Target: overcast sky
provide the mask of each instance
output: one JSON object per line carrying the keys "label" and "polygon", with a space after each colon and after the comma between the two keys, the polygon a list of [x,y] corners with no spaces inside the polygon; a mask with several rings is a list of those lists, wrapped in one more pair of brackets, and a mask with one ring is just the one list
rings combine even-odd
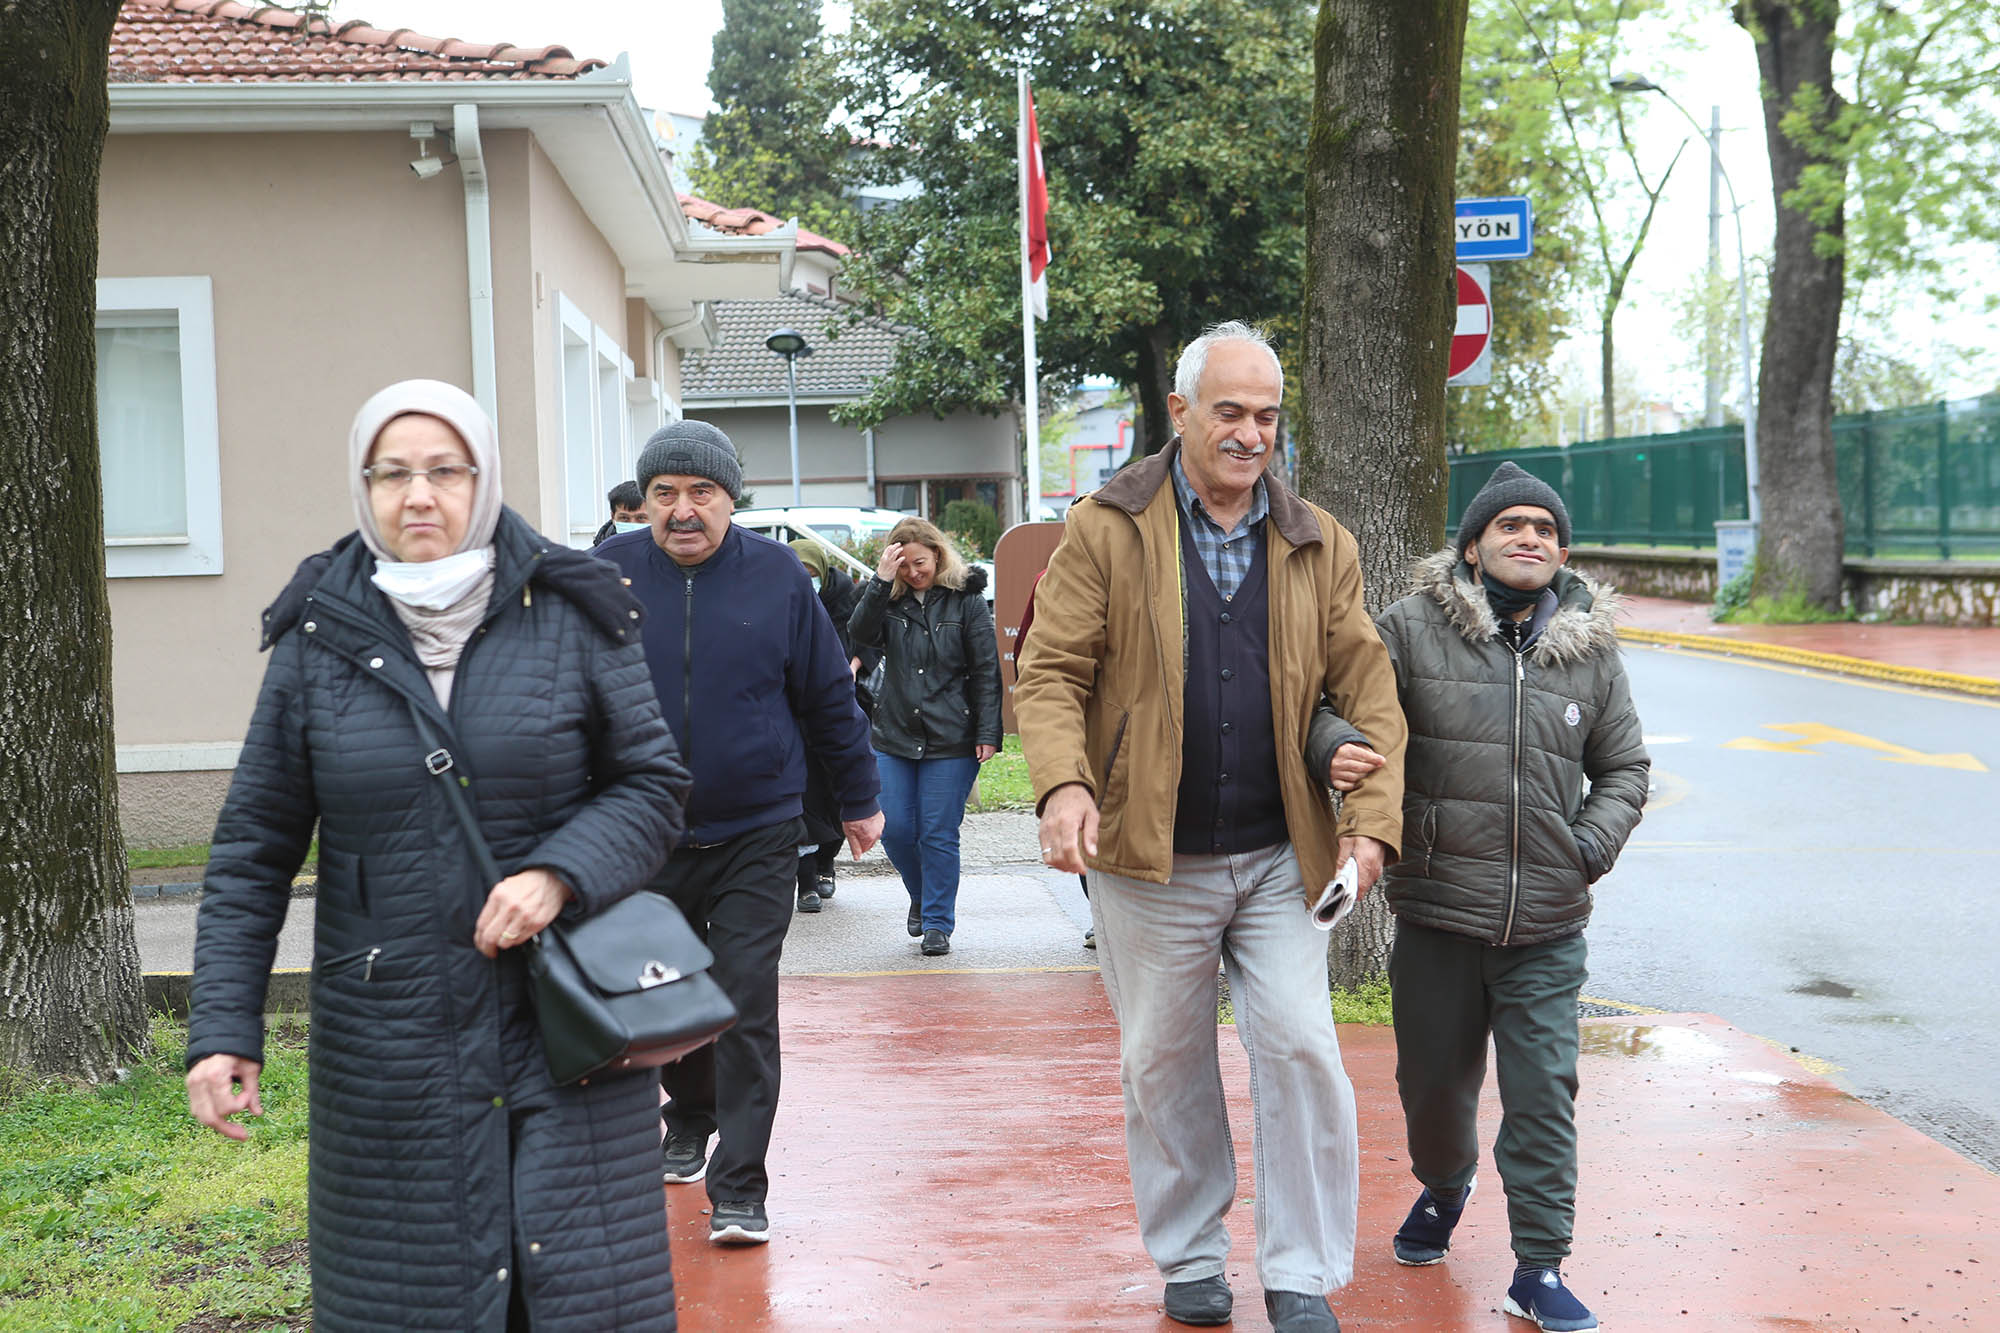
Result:
{"label": "overcast sky", "polygon": [[[658,111],[703,112],[711,107],[706,81],[714,31],[721,25],[721,0],[674,0],[650,4],[591,2],[551,6],[546,0],[337,0],[336,17],[475,41],[505,41],[523,46],[561,44],[578,56],[611,59],[627,51],[640,104]],[[1674,332],[1676,302],[1706,263],[1709,175],[1703,143],[1691,143],[1669,184],[1617,320],[1620,357],[1646,377],[1648,392],[1699,414],[1703,394],[1699,373],[1679,367],[1686,355]],[[1633,69],[1665,87],[1705,128],[1711,104],[1722,106],[1723,162],[1742,208],[1743,241],[1753,258],[1769,252],[1773,208],[1752,41],[1717,6],[1679,34],[1679,45],[1661,39],[1659,66]],[[1893,340],[1920,362],[1931,359],[1933,343],[1996,345],[1983,314],[1954,311],[1940,333],[1921,308],[1906,312]],[[1632,98],[1642,159],[1654,174],[1673,156],[1676,146],[1697,132],[1656,93]],[[1598,336],[1594,314],[1578,311],[1576,336],[1560,355],[1595,374]],[[1956,396],[1994,387],[1994,359],[1989,353],[1955,374],[1949,390]],[[1979,293],[2000,289],[2000,276],[1985,262],[1966,284]],[[1735,274],[1734,222],[1724,217],[1724,271]],[[1726,388],[1725,401],[1740,402],[1740,374]],[[1043,124],[1044,139],[1057,139],[1061,126]],[[843,7],[829,5],[830,24],[840,24]]]}

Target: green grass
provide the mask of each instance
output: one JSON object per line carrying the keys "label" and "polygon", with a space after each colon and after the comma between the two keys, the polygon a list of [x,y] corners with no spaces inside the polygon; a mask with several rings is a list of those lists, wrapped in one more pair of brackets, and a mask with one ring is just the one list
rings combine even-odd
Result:
{"label": "green grass", "polygon": [[[155,848],[127,848],[128,868],[133,871],[198,866],[205,865],[209,857],[210,843],[201,843]],[[309,846],[302,870],[311,871],[316,868],[317,842],[315,838]]]}
{"label": "green grass", "polygon": [[1034,795],[1018,733],[1005,736],[1002,751],[981,768],[972,800],[968,804],[968,809],[976,811],[1012,810],[1031,811],[1035,808]]}
{"label": "green grass", "polygon": [[[1335,988],[1331,995],[1332,1012],[1337,1023],[1376,1026],[1392,1025],[1391,994],[1390,984],[1385,977],[1353,989]],[[1234,1024],[1233,1006],[1226,996],[1218,1004],[1218,1023]]]}
{"label": "green grass", "polygon": [[234,1319],[231,1330],[277,1330],[309,1327],[311,1279],[305,1257],[307,1096],[304,1026],[273,1027],[261,1089],[266,1112],[239,1146],[196,1124],[188,1114],[182,1077],[185,1031],[159,1019],[149,1055],[118,1084],[81,1088],[55,1083],[11,1087],[0,1109],[0,1333],[86,1333],[173,1329],[199,1317]]}
{"label": "green grass", "polygon": [[1712,617],[1719,623],[1746,624],[1791,624],[1844,622],[1854,619],[1852,611],[1830,611],[1811,601],[1802,592],[1794,590],[1777,597],[1762,595],[1753,596],[1745,603],[1719,612]]}

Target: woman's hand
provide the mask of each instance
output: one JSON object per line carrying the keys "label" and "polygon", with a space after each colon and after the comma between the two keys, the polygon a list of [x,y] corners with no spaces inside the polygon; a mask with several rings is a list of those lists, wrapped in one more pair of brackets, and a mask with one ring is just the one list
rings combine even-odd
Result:
{"label": "woman's hand", "polygon": [[994,757],[998,752],[998,747],[985,744],[977,744],[974,750],[974,755],[978,763],[983,765]]}
{"label": "woman's hand", "polygon": [[893,581],[902,571],[904,543],[890,543],[885,547],[876,571],[877,576],[885,581]]}
{"label": "woman's hand", "polygon": [[539,867],[526,869],[495,884],[476,923],[474,947],[487,958],[496,958],[499,949],[521,946],[551,922],[574,895],[569,885],[550,871]]}
{"label": "woman's hand", "polygon": [[230,1122],[229,1117],[240,1113],[260,1117],[263,1113],[258,1091],[261,1063],[238,1056],[218,1053],[198,1061],[186,1074],[190,1110],[196,1120],[226,1137],[241,1141],[248,1137],[248,1127]]}

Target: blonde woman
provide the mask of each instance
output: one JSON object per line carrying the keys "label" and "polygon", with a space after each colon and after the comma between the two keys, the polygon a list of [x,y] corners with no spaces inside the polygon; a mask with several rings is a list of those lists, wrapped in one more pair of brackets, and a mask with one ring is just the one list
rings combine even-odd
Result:
{"label": "blonde woman", "polygon": [[906,518],[892,529],[875,576],[864,590],[848,627],[855,652],[880,651],[886,664],[874,714],[872,741],[882,782],[883,844],[911,899],[906,928],[929,957],[950,953],[960,869],[959,834],[965,805],[980,766],[997,754],[1001,739],[999,656],[991,613],[983,597],[984,572],[967,566],[938,527],[922,518]]}

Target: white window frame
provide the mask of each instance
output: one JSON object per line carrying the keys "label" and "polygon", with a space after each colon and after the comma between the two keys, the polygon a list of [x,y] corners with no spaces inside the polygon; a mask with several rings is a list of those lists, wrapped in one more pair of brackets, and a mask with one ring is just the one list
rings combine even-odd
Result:
{"label": "white window frame", "polygon": [[[561,424],[561,530],[568,545],[585,550],[606,516],[602,511],[605,494],[620,480],[631,478],[636,452],[627,405],[635,379],[634,364],[611,334],[594,323],[565,293],[556,293],[556,380]],[[580,453],[588,456],[591,480],[588,508],[593,517],[587,526],[575,526],[571,513],[582,472]],[[569,359],[573,348],[582,355],[587,367],[586,384],[580,387],[581,404],[573,401]]]}
{"label": "white window frame", "polygon": [[111,578],[221,575],[224,571],[219,422],[212,283],[208,275],[97,278],[95,307],[99,313],[173,315],[177,330],[182,414],[182,446],[186,504],[186,533],[178,535],[105,539],[106,575]]}

